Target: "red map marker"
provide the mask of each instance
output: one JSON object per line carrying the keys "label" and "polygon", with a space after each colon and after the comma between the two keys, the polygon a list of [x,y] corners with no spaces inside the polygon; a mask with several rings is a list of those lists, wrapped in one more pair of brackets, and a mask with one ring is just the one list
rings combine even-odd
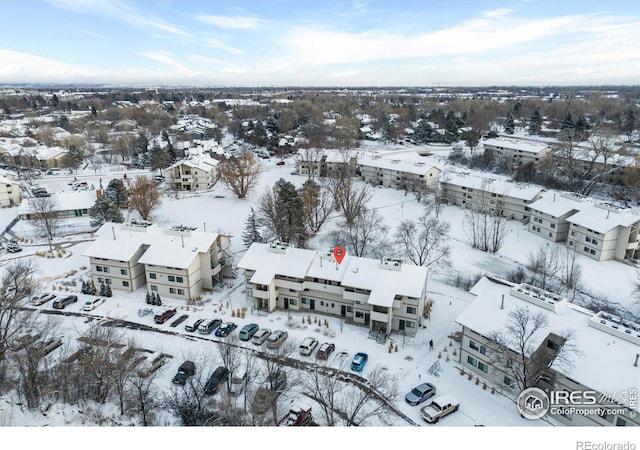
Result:
{"label": "red map marker", "polygon": [[342,260],[343,260],[346,254],[346,250],[342,247],[335,247],[333,251],[334,258],[335,258],[338,264],[341,264]]}

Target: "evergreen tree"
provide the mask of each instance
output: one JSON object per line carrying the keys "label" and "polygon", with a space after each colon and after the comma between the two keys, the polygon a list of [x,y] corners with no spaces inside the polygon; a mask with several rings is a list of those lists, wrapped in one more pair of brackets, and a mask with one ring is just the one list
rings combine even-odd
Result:
{"label": "evergreen tree", "polygon": [[119,179],[112,179],[105,190],[104,195],[110,198],[119,208],[123,208],[127,206],[128,198],[128,192],[126,187],[123,181]]}
{"label": "evergreen tree", "polygon": [[155,296],[156,304],[158,306],[162,306],[162,302],[159,294],[157,292]]}
{"label": "evergreen tree", "polygon": [[283,233],[284,240],[288,242],[293,242],[302,247],[307,240],[307,234],[304,219],[303,203],[295,186],[291,183],[280,179],[277,183],[277,192],[275,205],[279,218]]}
{"label": "evergreen tree", "polygon": [[530,117],[529,128],[529,134],[534,134],[536,135],[540,133],[542,124],[542,119],[541,114],[539,108],[536,108],[531,118]]}
{"label": "evergreen tree", "polygon": [[619,127],[621,132],[622,132],[626,135],[628,142],[632,142],[634,133],[638,125],[638,122],[636,114],[633,109],[629,108],[626,113],[620,116],[620,125]]}
{"label": "evergreen tree", "polygon": [[570,112],[568,112],[564,119],[562,121],[560,125],[560,129],[563,130],[572,130],[575,128],[575,124],[572,118],[572,116]]}
{"label": "evergreen tree", "polygon": [[514,134],[515,130],[515,126],[513,116],[509,113],[504,124],[504,129],[505,133],[510,134]]}
{"label": "evergreen tree", "polygon": [[259,230],[258,221],[253,206],[245,222],[245,226],[244,230],[242,234],[242,238],[243,242],[248,249],[253,242],[264,242]]}
{"label": "evergreen tree", "polygon": [[71,144],[68,149],[65,156],[66,163],[69,168],[73,169],[77,169],[82,163],[84,159],[85,155],[83,150],[75,144]]}
{"label": "evergreen tree", "polygon": [[152,304],[152,300],[151,295],[148,291],[146,294],[146,303],[148,304]]}
{"label": "evergreen tree", "polygon": [[584,116],[585,115],[580,115],[576,121],[575,126],[576,138],[580,141],[584,141],[588,139],[589,135],[589,131],[588,131],[590,127],[588,122]]}
{"label": "evergreen tree", "polygon": [[104,195],[96,200],[93,207],[88,211],[91,218],[90,223],[91,227],[98,227],[108,221],[112,222],[121,223],[125,221],[121,211],[111,199],[108,196]]}

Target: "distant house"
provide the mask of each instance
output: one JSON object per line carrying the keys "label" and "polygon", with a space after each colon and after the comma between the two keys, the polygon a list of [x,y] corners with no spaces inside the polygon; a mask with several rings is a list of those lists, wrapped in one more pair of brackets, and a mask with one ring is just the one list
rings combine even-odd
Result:
{"label": "distant house", "polygon": [[5,176],[0,175],[0,207],[8,207],[18,205],[21,203],[22,199],[20,184],[17,182]]}
{"label": "distant house", "polygon": [[511,138],[500,137],[498,138],[490,138],[483,141],[484,149],[493,152],[496,159],[506,161],[511,161],[514,166],[518,166],[527,163],[533,163],[533,165],[537,165],[543,157],[553,154],[552,148],[548,145],[544,143],[515,139]]}
{"label": "distant house", "polygon": [[499,207],[502,216],[511,219],[525,221],[530,219],[530,210],[529,205],[541,197],[545,191],[543,187],[511,182],[507,178],[494,175],[486,177],[464,173],[448,173],[442,177],[440,182],[442,199],[449,204],[453,204],[468,209],[492,211]]}
{"label": "distant house", "polygon": [[167,185],[179,191],[201,191],[209,189],[218,181],[218,167],[219,161],[205,154],[188,155],[188,157],[175,163],[163,171]]}
{"label": "distant house", "polygon": [[[52,210],[51,212],[56,213],[57,218],[67,218],[88,216],[90,208],[94,206],[96,199],[96,191],[80,191],[78,192],[63,192],[51,194],[47,199],[51,202]],[[23,220],[31,220],[38,219],[34,209],[33,204],[34,199],[30,197],[22,200],[19,207],[18,216]]]}
{"label": "distant house", "polygon": [[362,157],[358,159],[358,164],[363,180],[368,183],[378,186],[388,187],[408,191],[419,189],[426,191],[434,191],[437,187],[441,170],[434,166],[430,166],[422,162],[417,162],[405,161],[398,159],[389,159],[375,155],[372,157]]}
{"label": "distant house", "polygon": [[217,282],[233,276],[229,235],[199,231],[194,228],[179,226],[168,229],[162,229],[146,222],[132,222],[127,224],[106,223],[96,232],[97,238],[82,255],[89,257],[93,280],[96,285],[103,283],[109,284],[114,289],[133,291],[147,284],[150,291],[160,295],[183,299],[193,299],[212,287]]}

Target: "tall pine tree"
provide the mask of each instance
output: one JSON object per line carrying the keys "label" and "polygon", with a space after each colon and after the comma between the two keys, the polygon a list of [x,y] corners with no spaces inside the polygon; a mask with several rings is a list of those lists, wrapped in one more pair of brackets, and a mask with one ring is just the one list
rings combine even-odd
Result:
{"label": "tall pine tree", "polygon": [[515,125],[513,116],[509,113],[505,121],[504,125],[504,129],[505,133],[510,134],[514,134],[515,130]]}
{"label": "tall pine tree", "polygon": [[88,211],[91,218],[90,223],[91,227],[98,227],[109,221],[119,223],[125,222],[121,211],[113,201],[107,196],[104,195],[97,199],[93,207]]}
{"label": "tall pine tree", "polygon": [[247,248],[251,246],[252,243],[259,242],[264,242],[262,237],[260,233],[258,221],[253,206],[245,222],[245,226],[244,230],[242,234],[242,238],[243,242]]}
{"label": "tall pine tree", "polygon": [[537,107],[529,121],[529,134],[534,134],[536,135],[540,133],[542,124],[542,119],[540,111]]}

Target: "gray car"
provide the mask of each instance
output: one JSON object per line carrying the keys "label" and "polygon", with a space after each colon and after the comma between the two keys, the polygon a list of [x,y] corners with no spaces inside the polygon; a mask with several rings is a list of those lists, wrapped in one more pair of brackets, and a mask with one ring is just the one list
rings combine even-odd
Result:
{"label": "gray car", "polygon": [[436,388],[433,384],[429,383],[422,383],[411,390],[405,397],[405,401],[410,405],[414,406],[419,404],[435,396],[436,392]]}

